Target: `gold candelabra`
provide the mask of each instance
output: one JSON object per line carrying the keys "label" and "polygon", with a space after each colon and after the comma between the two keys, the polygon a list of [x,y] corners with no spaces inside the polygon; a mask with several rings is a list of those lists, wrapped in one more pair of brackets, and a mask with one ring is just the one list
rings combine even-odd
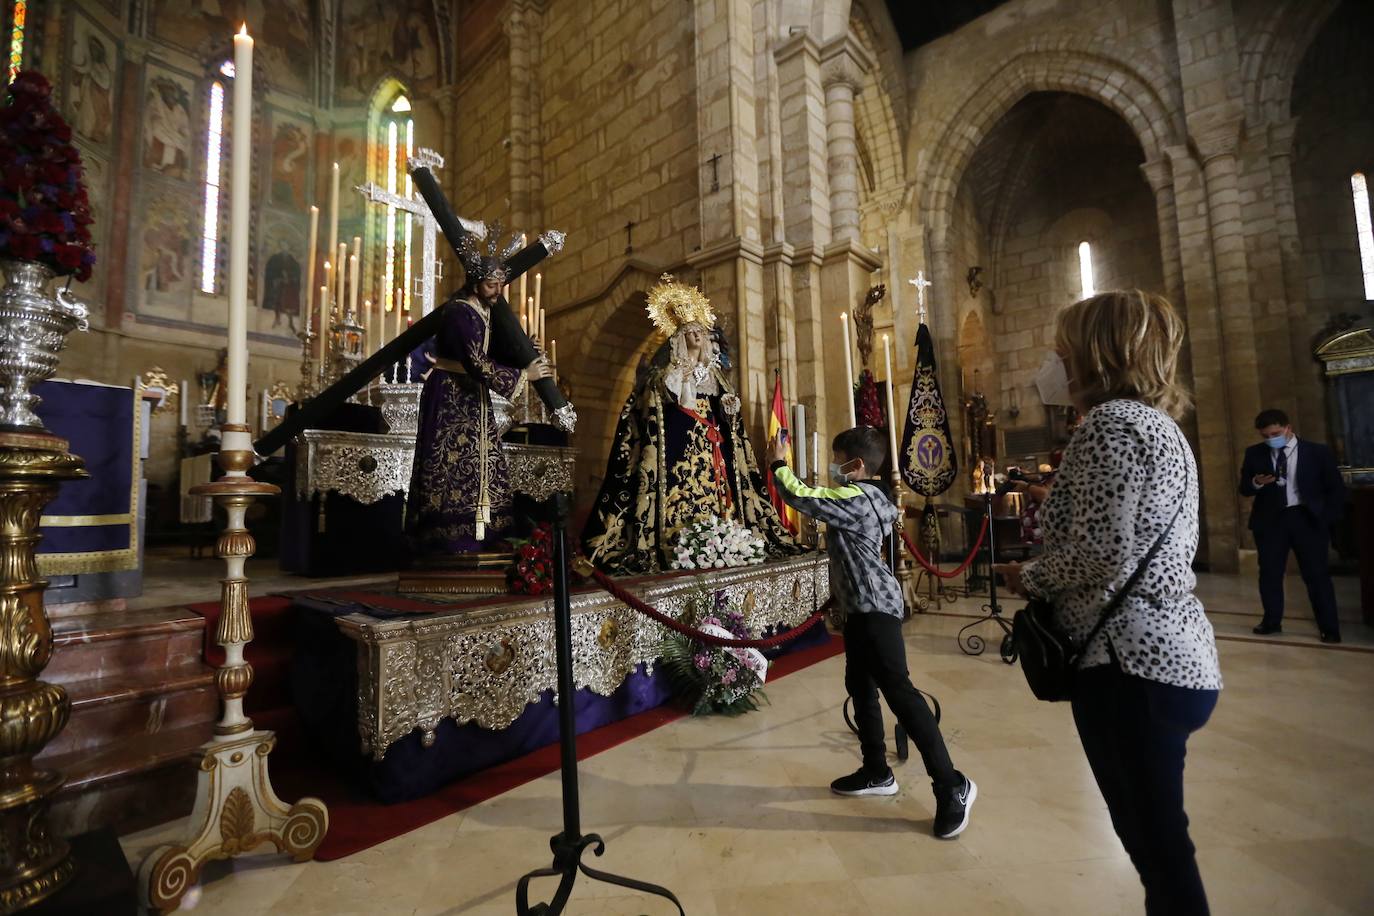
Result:
{"label": "gold candelabra", "polygon": [[192,838],[183,845],[165,845],[153,851],[139,869],[139,883],[145,906],[160,914],[175,910],[208,861],[233,857],[267,843],[301,861],[312,859],[328,828],[328,811],[320,800],[308,797],[288,806],[273,792],[268,771],[268,757],[275,743],[275,733],[256,729],[243,712],[243,699],[253,680],[253,669],[244,656],[244,648],[254,638],[244,568],[256,545],[243,520],[254,498],[279,494],[277,486],[252,480],[246,474],[254,459],[247,425],[225,425],[219,461],[227,474],[220,480],[191,488],[192,495],[213,497],[226,511],[228,521],[216,544],[216,555],[226,562],[216,640],[225,649],[225,660],[216,672],[216,684],[224,709],[212,739],[201,747],[196,801],[191,817]]}
{"label": "gold candelabra", "polygon": [[0,914],[21,911],[52,895],[71,879],[75,869],[66,841],[48,834],[47,817],[50,800],[64,781],[60,773],[34,768],[34,757],[66,726],[71,704],[64,688],[37,679],[52,657],[53,638],[42,600],[48,582],[38,576],[35,557],[41,511],[56,495],[60,482],[87,477],[82,459],[69,453],[67,440],[44,432],[0,432],[0,594]]}

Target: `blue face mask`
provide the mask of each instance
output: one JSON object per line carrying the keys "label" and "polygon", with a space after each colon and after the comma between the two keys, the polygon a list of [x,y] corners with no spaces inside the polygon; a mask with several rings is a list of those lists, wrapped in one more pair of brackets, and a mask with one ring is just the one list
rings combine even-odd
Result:
{"label": "blue face mask", "polygon": [[1272,437],[1265,440],[1267,445],[1271,448],[1276,449],[1280,449],[1285,448],[1288,442],[1287,436],[1282,434],[1277,436]]}

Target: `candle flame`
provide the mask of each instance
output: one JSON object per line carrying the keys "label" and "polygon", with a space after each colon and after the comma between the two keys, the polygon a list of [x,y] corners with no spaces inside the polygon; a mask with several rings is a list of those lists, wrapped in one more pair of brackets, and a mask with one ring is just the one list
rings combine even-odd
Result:
{"label": "candle flame", "polygon": [[248,36],[246,21],[244,21],[241,26],[241,28],[238,33],[238,35],[246,37]]}
{"label": "candle flame", "polygon": [[847,321],[847,312],[842,312],[841,314],[841,318],[842,322]]}

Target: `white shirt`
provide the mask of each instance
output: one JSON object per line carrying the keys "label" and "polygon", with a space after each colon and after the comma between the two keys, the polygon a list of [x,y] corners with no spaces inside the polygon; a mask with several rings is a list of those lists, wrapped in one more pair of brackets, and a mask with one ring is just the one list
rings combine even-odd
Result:
{"label": "white shirt", "polygon": [[[1287,455],[1286,472],[1286,479],[1278,481],[1286,486],[1286,507],[1292,507],[1300,505],[1300,498],[1297,487],[1297,463],[1298,459],[1297,436],[1289,438],[1283,450]],[[1277,474],[1279,449],[1271,449],[1271,458]]]}

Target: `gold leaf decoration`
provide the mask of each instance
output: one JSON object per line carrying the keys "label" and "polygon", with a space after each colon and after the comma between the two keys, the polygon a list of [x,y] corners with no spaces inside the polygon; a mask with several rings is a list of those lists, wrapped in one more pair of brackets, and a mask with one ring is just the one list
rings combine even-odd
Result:
{"label": "gold leaf decoration", "polygon": [[235,787],[229,794],[225,802],[220,821],[220,830],[224,851],[231,856],[247,848],[246,841],[252,836],[255,826],[255,815],[250,798],[243,788]]}

